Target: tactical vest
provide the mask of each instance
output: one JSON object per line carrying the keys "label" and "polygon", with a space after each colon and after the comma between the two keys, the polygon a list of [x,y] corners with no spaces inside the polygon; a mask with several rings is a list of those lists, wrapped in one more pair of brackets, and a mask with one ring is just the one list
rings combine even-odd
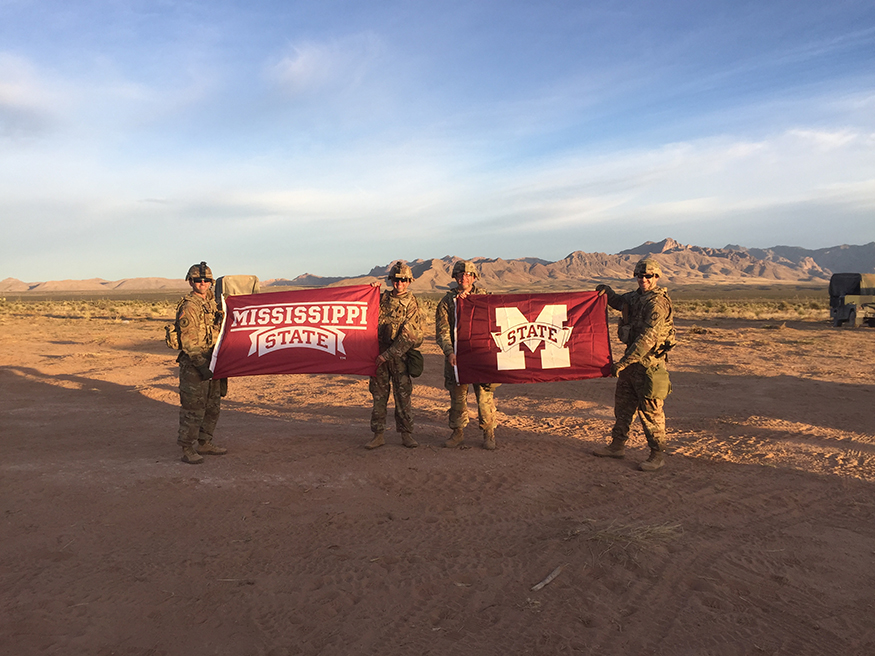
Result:
{"label": "tactical vest", "polygon": [[211,294],[207,299],[203,299],[195,294],[189,294],[180,299],[176,308],[176,318],[173,324],[166,324],[165,329],[165,342],[171,349],[182,350],[181,330],[179,322],[183,307],[187,303],[191,303],[198,307],[199,311],[195,312],[198,328],[197,345],[206,351],[212,348],[216,343],[223,318],[223,312],[218,309]]}
{"label": "tactical vest", "polygon": [[380,306],[380,313],[378,327],[378,335],[381,348],[386,348],[393,343],[406,319],[409,304],[414,300],[412,295],[408,292],[402,297],[393,297],[391,291],[385,291],[382,296]]}
{"label": "tactical vest", "polygon": [[[648,360],[657,359],[664,359],[666,355],[677,343],[676,334],[673,322],[673,306],[665,288],[657,288],[654,290],[641,294],[637,292],[631,292],[623,295],[622,317],[618,325],[618,339],[628,346],[634,343],[637,338],[645,332],[646,326],[646,319],[652,318],[644,316],[647,307],[652,306],[650,302],[654,296],[659,296],[668,308],[668,314],[664,319],[661,334],[657,335],[656,344],[652,350],[644,357]],[[647,361],[641,363],[647,365]]]}

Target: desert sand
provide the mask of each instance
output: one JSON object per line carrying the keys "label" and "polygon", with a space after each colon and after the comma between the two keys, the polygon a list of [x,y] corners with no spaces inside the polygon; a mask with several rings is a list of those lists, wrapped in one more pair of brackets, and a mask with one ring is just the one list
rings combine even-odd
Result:
{"label": "desert sand", "polygon": [[670,453],[664,470],[647,474],[635,469],[647,450],[637,424],[625,461],[595,459],[589,450],[605,441],[611,427],[614,380],[499,387],[498,451],[484,451],[473,418],[463,450],[440,449],[448,434],[440,355],[432,339],[425,344],[426,370],[413,391],[419,449],[404,449],[395,433],[375,452],[366,451],[370,399],[365,378],[348,376],[276,376],[232,379],[215,440],[231,452],[194,467],[179,461],[175,354],[164,347],[162,319],[128,321],[15,315],[0,319],[0,407],[2,539],[0,543],[0,653],[12,655],[290,655],[294,654],[453,655],[581,654],[626,655],[875,655],[875,329],[834,329],[825,322],[678,321],[680,344],[671,357],[674,392],[667,402]]}

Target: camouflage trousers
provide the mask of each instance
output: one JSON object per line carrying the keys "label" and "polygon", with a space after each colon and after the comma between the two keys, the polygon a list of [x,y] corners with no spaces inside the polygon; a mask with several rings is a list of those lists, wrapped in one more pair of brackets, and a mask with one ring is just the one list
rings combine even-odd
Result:
{"label": "camouflage trousers", "polygon": [[396,429],[399,433],[412,433],[414,426],[412,411],[412,380],[408,373],[405,361],[400,358],[393,358],[378,366],[374,377],[370,377],[369,388],[373,398],[373,405],[370,424],[371,431],[375,433],[384,432],[386,423],[387,407],[390,391],[394,391],[394,413]]}
{"label": "camouflage trousers", "polygon": [[615,423],[612,430],[612,440],[624,442],[628,439],[632,423],[636,414],[640,418],[648,446],[653,450],[664,451],[666,442],[664,400],[645,398],[646,378],[646,368],[639,364],[634,364],[620,371],[615,394]]}
{"label": "camouflage trousers", "polygon": [[196,368],[190,362],[184,361],[180,363],[179,382],[180,403],[178,443],[182,447],[195,445],[198,441],[205,442],[211,440],[219,417],[222,385],[220,380],[203,380]]}
{"label": "camouflage trousers", "polygon": [[[449,426],[453,430],[465,427],[469,422],[467,402],[469,384],[456,384],[453,368],[446,364],[445,369],[445,387],[448,391],[450,396],[450,409],[448,410]],[[496,408],[494,400],[494,390],[501,384],[497,383],[484,383],[480,384],[472,384],[477,404],[479,428],[483,430],[493,430],[496,425]]]}

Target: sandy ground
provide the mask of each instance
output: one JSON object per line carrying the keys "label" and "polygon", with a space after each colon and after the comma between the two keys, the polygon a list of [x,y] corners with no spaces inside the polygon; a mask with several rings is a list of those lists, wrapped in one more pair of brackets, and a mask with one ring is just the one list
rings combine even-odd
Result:
{"label": "sandy ground", "polygon": [[[297,376],[232,379],[216,438],[231,451],[197,466],[182,464],[175,443],[177,403],[174,355],[163,344],[163,322],[9,316],[0,322],[0,531],[0,653],[7,655],[345,654],[402,655],[614,654],[621,655],[875,654],[875,329],[841,330],[817,323],[679,322],[681,343],[671,363],[675,391],[667,403],[671,455],[664,470],[646,475],[635,468],[647,451],[638,427],[626,460],[599,460],[588,454],[610,432],[613,380],[501,387],[497,394],[501,422],[497,452],[485,452],[473,421],[465,450],[440,449],[448,434],[439,355],[432,341],[426,344],[426,372],[414,389],[420,449],[403,449],[395,432],[387,446],[369,453],[367,380],[355,377]],[[557,577],[537,591],[533,587],[559,568]]]}

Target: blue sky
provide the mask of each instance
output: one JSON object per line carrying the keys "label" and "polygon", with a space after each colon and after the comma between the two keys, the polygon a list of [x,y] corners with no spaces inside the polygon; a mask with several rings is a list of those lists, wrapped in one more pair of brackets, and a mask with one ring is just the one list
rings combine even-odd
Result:
{"label": "blue sky", "polygon": [[32,281],[72,278],[182,277],[190,263],[206,259],[220,274],[253,273],[262,278],[357,274],[394,260],[445,256],[559,259],[576,250],[611,253],[668,237],[694,245],[799,246],[810,248],[875,241],[875,3],[867,1],[490,1],[179,1],[0,0],[0,276]]}

